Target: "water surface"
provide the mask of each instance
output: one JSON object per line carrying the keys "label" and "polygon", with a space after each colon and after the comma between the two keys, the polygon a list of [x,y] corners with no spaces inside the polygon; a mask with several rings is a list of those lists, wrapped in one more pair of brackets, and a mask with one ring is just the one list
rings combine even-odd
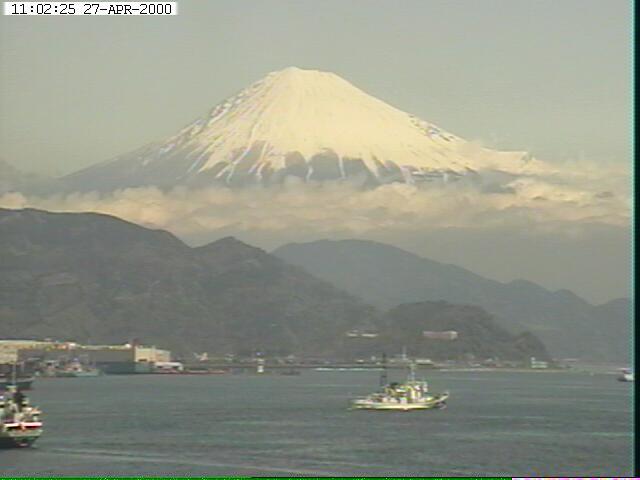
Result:
{"label": "water surface", "polygon": [[[480,476],[632,476],[632,384],[617,382],[613,376],[569,373],[455,372],[428,372],[431,390],[449,389],[451,396],[446,410],[407,412],[372,412],[347,410],[349,399],[378,388],[378,372],[304,372],[300,376],[254,375],[173,376],[169,375],[105,376],[96,378],[38,379],[30,398],[45,411],[46,432],[32,449],[0,450],[0,475],[56,476],[71,475],[263,475]],[[393,372],[389,380],[401,380],[402,374]]]}

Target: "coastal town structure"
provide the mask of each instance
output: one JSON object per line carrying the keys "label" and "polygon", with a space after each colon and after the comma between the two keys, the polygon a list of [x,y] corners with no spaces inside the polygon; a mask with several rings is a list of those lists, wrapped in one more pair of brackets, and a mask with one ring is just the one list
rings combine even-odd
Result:
{"label": "coastal town structure", "polygon": [[0,364],[7,364],[37,362],[41,363],[79,360],[84,363],[92,365],[107,373],[145,373],[150,372],[156,363],[165,363],[171,361],[171,351],[150,346],[139,345],[135,342],[118,345],[84,345],[74,342],[62,342],[50,340],[0,340]]}

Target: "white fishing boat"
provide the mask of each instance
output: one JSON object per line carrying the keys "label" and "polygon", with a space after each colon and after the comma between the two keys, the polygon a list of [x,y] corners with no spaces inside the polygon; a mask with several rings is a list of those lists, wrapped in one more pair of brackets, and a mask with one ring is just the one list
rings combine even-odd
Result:
{"label": "white fishing boat", "polygon": [[4,393],[0,395],[0,448],[23,447],[31,446],[41,435],[43,430],[43,424],[40,419],[41,411],[37,408],[30,405],[27,397],[13,385],[9,385]]}
{"label": "white fishing boat", "polygon": [[405,411],[435,409],[446,407],[446,402],[449,397],[449,392],[437,393],[430,393],[427,382],[423,380],[416,380],[415,375],[415,366],[412,362],[410,366],[410,372],[407,381],[403,383],[394,382],[384,385],[381,391],[376,392],[363,397],[352,400],[351,405],[351,409],[364,410],[386,410]]}

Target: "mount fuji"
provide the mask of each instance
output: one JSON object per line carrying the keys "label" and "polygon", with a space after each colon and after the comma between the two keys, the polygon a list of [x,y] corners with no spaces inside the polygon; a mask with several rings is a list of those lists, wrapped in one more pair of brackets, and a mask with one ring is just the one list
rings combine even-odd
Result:
{"label": "mount fuji", "polygon": [[370,187],[393,182],[419,184],[433,182],[452,182],[476,177],[484,171],[500,172],[517,175],[539,171],[545,165],[524,152],[499,152],[478,146],[367,94],[335,74],[291,67],[270,74],[211,109],[209,113],[193,122],[168,139],[78,171],[61,179],[66,188],[78,191],[96,190],[107,191],[130,187],[151,185],[165,188],[180,185],[199,187],[214,185],[240,186],[254,184],[275,185],[292,181],[303,182],[342,181]]}

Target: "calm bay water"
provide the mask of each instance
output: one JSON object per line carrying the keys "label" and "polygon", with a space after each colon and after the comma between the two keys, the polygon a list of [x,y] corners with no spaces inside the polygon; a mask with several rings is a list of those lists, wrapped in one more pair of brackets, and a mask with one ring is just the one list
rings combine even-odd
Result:
{"label": "calm bay water", "polygon": [[[371,412],[347,410],[349,399],[377,389],[378,372],[304,372],[298,376],[263,375],[205,376],[106,376],[94,378],[38,379],[30,398],[45,411],[46,432],[32,449],[0,450],[0,475],[58,476],[69,475],[302,475],[517,476],[632,476],[632,384],[617,382],[613,376],[571,373],[427,372],[432,391],[448,389],[452,394],[446,410],[415,412]],[[390,380],[402,380],[402,373],[390,372]]]}

